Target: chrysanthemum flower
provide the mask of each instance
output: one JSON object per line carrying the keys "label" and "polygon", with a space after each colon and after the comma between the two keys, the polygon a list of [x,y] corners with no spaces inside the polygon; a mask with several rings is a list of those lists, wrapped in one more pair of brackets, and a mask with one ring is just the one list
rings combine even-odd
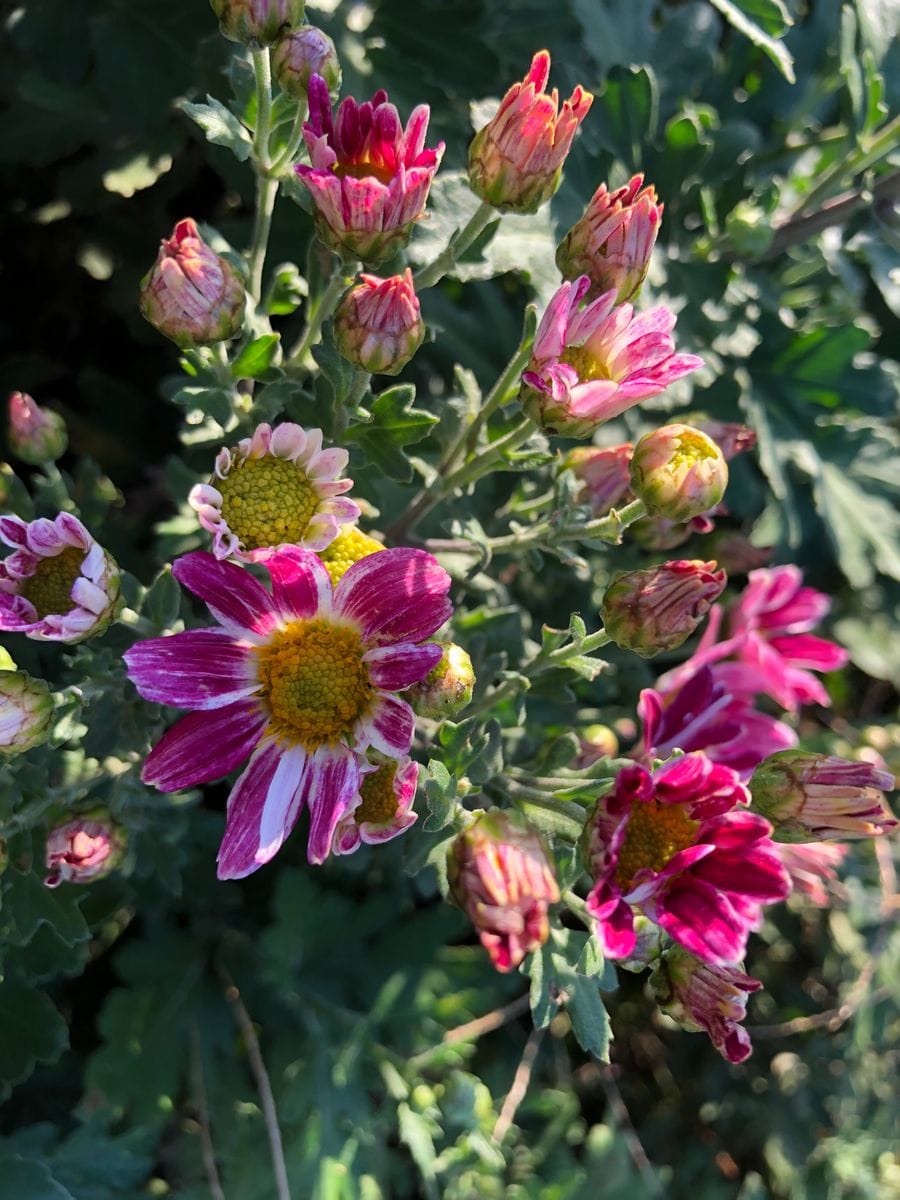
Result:
{"label": "chrysanthemum flower", "polygon": [[359,104],[351,97],[345,98],[333,120],[327,82],[313,73],[308,86],[309,118],[303,129],[311,165],[299,164],[294,169],[315,203],[317,233],[326,245],[349,258],[376,265],[405,244],[423,213],[431,184],[445,149],[443,141],[431,150],[424,145],[430,113],[428,105],[417,106],[403,129],[396,107],[388,102],[387,92],[379,89],[370,100]]}
{"label": "chrysanthemum flower", "polygon": [[130,676],[145,699],[193,710],[164,735],[145,762],[141,778],[164,791],[175,791],[220,778],[251,756],[229,797],[225,835],[218,856],[220,879],[242,878],[272,858],[292,829],[304,804],[310,810],[308,861],[321,864],[330,852],[336,826],[360,803],[361,755],[370,748],[392,759],[404,759],[411,745],[414,717],[409,705],[395,694],[425,676],[441,655],[438,646],[424,642],[450,617],[449,576],[427,552],[410,549],[386,549],[353,565],[334,589],[323,564],[313,552],[285,547],[265,560],[273,590],[269,592],[246,570],[201,551],[182,556],[173,567],[175,578],[207,604],[218,626],[137,643],[125,654]]}
{"label": "chrysanthemum flower", "polygon": [[678,758],[651,772],[639,764],[623,769],[617,776],[613,792],[601,799],[585,830],[584,853],[595,885],[587,899],[587,909],[598,921],[598,936],[604,952],[611,958],[629,958],[635,945],[634,912],[641,912],[697,957],[712,966],[733,965],[742,959],[749,933],[759,918],[759,906],[786,898],[790,884],[770,839],[770,823],[743,807],[749,797],[735,772],[697,753]]}
{"label": "chrysanthemum flower", "polygon": [[573,282],[565,282],[552,299],[539,324],[529,367],[523,374],[522,402],[526,411],[547,433],[576,437],[588,437],[600,424],[617,416],[641,400],[661,393],[669,384],[703,365],[703,360],[692,354],[676,354],[672,334],[676,318],[666,306],[658,306],[636,316],[632,304],[616,305],[617,293],[614,288],[583,308],[582,303],[592,284],[586,275]]}
{"label": "chrysanthemum flower", "polygon": [[333,319],[333,335],[336,348],[350,362],[371,374],[397,374],[414,357],[426,334],[410,268],[402,273],[385,279],[369,274],[361,274],[358,282],[342,299]]}
{"label": "chrysanthemum flower", "polygon": [[569,469],[582,485],[576,497],[578,503],[589,505],[595,516],[604,516],[630,496],[631,490],[630,472],[629,468],[633,447],[632,443],[625,443],[610,447],[580,446],[569,450],[562,462],[563,469]]}
{"label": "chrysanthemum flower", "polygon": [[624,572],[615,577],[606,590],[601,603],[601,616],[606,630],[614,643],[646,657],[677,648],[692,634],[726,586],[726,575],[713,561],[675,560],[641,571]]}
{"label": "chrysanthemum flower", "polygon": [[745,1018],[748,995],[760,989],[762,984],[735,967],[714,967],[700,961],[678,946],[665,953],[655,969],[651,980],[660,1008],[690,1032],[705,1031],[720,1054],[730,1063],[741,1063],[752,1053],[751,1038],[741,1023]]}
{"label": "chrysanthemum flower", "polygon": [[23,633],[31,639],[75,643],[104,631],[113,618],[120,589],[120,575],[115,561],[94,539],[81,522],[71,514],[61,512],[54,520],[42,518],[28,523],[13,515],[0,517],[0,539],[15,550],[0,565],[0,630]]}
{"label": "chrysanthemum flower", "polygon": [[218,559],[259,560],[281,545],[294,545],[318,551],[326,548],[335,539],[342,524],[356,521],[360,512],[357,503],[341,495],[353,486],[352,480],[339,477],[350,459],[345,448],[322,449],[322,431],[286,422],[274,427],[261,423],[251,437],[218,452],[212,482],[193,486],[188,498],[203,527],[213,535],[213,552]]}
{"label": "chrysanthemum flower", "polygon": [[419,819],[412,808],[416,791],[419,767],[417,763],[407,757],[400,760],[368,765],[362,768],[358,806],[339,822],[333,838],[333,852],[339,855],[353,853],[362,843],[377,844],[389,841],[403,833]]}

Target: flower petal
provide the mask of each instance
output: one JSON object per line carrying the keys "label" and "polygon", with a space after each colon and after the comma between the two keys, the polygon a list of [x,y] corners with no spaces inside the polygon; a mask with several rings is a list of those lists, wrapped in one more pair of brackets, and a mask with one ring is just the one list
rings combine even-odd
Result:
{"label": "flower petal", "polygon": [[319,614],[330,613],[332,605],[332,584],[327,571],[317,554],[297,547],[285,546],[266,558],[265,565],[272,579],[272,595],[275,606],[286,619],[307,619]]}
{"label": "flower petal", "polygon": [[251,676],[248,649],[223,631],[212,629],[201,629],[138,642],[123,654],[131,679],[141,696],[150,701],[193,710],[217,709],[252,694],[259,686]]}
{"label": "flower petal", "polygon": [[178,558],[171,571],[178,581],[206,604],[214,618],[230,633],[256,641],[275,629],[277,621],[272,598],[263,586],[246,570],[231,563],[218,561],[212,554],[204,551],[195,551]]}
{"label": "flower petal", "polygon": [[146,759],[141,772],[141,779],[164,792],[173,792],[223,777],[248,757],[258,742],[266,723],[267,718],[253,701],[238,701],[210,712],[193,713],[181,719],[165,733]]}
{"label": "flower petal", "polygon": [[400,640],[419,641],[433,634],[451,615],[452,606],[447,596],[451,582],[448,574],[429,553],[417,549],[395,548],[373,554],[351,565],[335,590],[335,611],[360,625],[364,639],[388,643]]}
{"label": "flower petal", "polygon": [[341,746],[333,748],[322,747],[313,755],[304,783],[304,793],[310,816],[307,856],[310,863],[321,864],[328,856],[338,823],[359,804],[360,771],[357,756]]}
{"label": "flower petal", "polygon": [[408,753],[411,745],[414,728],[414,714],[409,704],[397,697],[381,694],[376,699],[372,710],[362,723],[366,739],[373,748],[390,757],[400,757]]}
{"label": "flower petal", "polygon": [[293,827],[299,814],[302,791],[301,783],[308,757],[301,747],[285,748],[271,740],[259,746],[229,795],[225,832],[218,855],[218,878],[235,879],[247,876],[273,857]]}
{"label": "flower petal", "polygon": [[738,964],[744,956],[748,930],[746,924],[734,910],[726,897],[710,884],[689,876],[681,876],[672,882],[662,895],[655,897],[652,906],[647,904],[647,914],[677,941],[703,962],[716,966]]}
{"label": "flower petal", "polygon": [[406,642],[369,650],[362,658],[368,669],[369,677],[374,686],[385,691],[397,691],[423,679],[441,659],[441,647],[433,643],[419,645]]}

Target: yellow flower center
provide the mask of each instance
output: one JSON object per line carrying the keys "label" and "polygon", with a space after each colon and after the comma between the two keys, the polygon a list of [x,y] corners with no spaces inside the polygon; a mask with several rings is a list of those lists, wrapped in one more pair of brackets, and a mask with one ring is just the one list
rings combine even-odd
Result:
{"label": "yellow flower center", "polygon": [[351,730],[355,722],[365,712],[373,693],[362,658],[364,650],[360,634],[353,628],[336,625],[324,620],[300,620],[274,634],[269,643],[256,649],[262,700],[270,718],[270,730],[276,737],[309,750],[337,741]]}
{"label": "yellow flower center", "polygon": [[80,574],[87,551],[76,547],[68,547],[56,556],[40,559],[32,576],[23,582],[19,592],[34,606],[38,618],[42,619],[50,615],[59,615],[69,613],[75,605],[71,597],[72,588]]}
{"label": "yellow flower center", "polygon": [[698,823],[687,816],[681,805],[636,801],[631,811],[624,842],[619,852],[615,880],[625,892],[639,870],[646,868],[658,873],[677,852],[694,843]]}
{"label": "yellow flower center", "polygon": [[340,178],[351,177],[357,179],[374,177],[381,183],[388,186],[396,173],[383,164],[379,163],[374,163],[365,158],[353,162],[337,163],[333,169],[335,174]]}
{"label": "yellow flower center", "polygon": [[560,357],[560,361],[572,367],[577,373],[581,382],[587,382],[599,380],[611,380],[613,377],[605,361],[596,358],[586,346],[567,348]]}
{"label": "yellow flower center", "polygon": [[709,460],[716,460],[719,456],[718,447],[713,441],[700,431],[689,430],[681,433],[677,440],[677,448],[673,451],[668,464],[673,470],[689,469],[700,461]]}
{"label": "yellow flower center", "polygon": [[311,519],[319,507],[320,499],[304,471],[293,462],[269,454],[236,462],[225,479],[213,478],[212,483],[222,496],[222,514],[230,529],[243,543],[248,551],[287,543],[296,544],[303,542]]}
{"label": "yellow flower center", "polygon": [[318,553],[333,583],[335,586],[352,564],[385,548],[381,543],[363,533],[356,526],[343,526],[334,541],[324,550]]}
{"label": "yellow flower center", "polygon": [[363,777],[360,790],[362,801],[354,813],[354,819],[357,823],[368,822],[374,824],[381,824],[389,822],[396,816],[398,804],[393,788],[397,767],[397,763],[386,763],[374,772]]}

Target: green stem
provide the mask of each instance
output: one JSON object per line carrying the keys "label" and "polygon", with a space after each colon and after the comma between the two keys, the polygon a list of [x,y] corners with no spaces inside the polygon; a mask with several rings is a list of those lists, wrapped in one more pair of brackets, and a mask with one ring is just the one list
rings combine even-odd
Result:
{"label": "green stem", "polygon": [[445,478],[438,499],[450,494],[457,489],[477,480],[492,469],[502,458],[504,454],[516,448],[531,437],[536,430],[535,422],[529,417],[523,415],[506,433],[488,445],[477,455],[457,470]]}
{"label": "green stem", "polygon": [[252,61],[256,81],[257,111],[252,153],[252,159],[256,176],[256,206],[253,237],[248,259],[249,291],[254,302],[257,306],[261,303],[263,271],[275,201],[278,189],[278,180],[270,177],[269,142],[272,106],[270,53],[267,47],[252,51]]}
{"label": "green stem", "polygon": [[289,355],[288,365],[302,366],[311,348],[319,338],[323,324],[331,316],[350,280],[339,264],[331,277],[327,286],[315,305],[310,304],[306,327]]}
{"label": "green stem", "polygon": [[303,139],[303,128],[308,112],[308,107],[305,101],[300,101],[288,141],[284,149],[270,168],[272,176],[278,177],[282,175],[284,170],[296,155]]}
{"label": "green stem", "polygon": [[539,521],[529,529],[487,540],[487,544],[493,554],[519,550],[540,544],[551,538],[554,543],[587,540],[618,542],[622,531],[646,514],[646,508],[642,500],[635,500],[619,511],[608,516],[574,526],[560,526],[552,520]]}
{"label": "green stem", "polygon": [[837,163],[821,177],[816,185],[791,215],[791,219],[798,217],[830,192],[835,182],[856,175],[872,166],[882,157],[896,147],[900,136],[900,114],[884,126],[873,139],[862,145]]}
{"label": "green stem", "polygon": [[483,201],[465,226],[451,237],[447,247],[434,261],[415,274],[414,281],[417,292],[432,286],[441,280],[452,268],[461,256],[483,231],[496,214],[494,208]]}

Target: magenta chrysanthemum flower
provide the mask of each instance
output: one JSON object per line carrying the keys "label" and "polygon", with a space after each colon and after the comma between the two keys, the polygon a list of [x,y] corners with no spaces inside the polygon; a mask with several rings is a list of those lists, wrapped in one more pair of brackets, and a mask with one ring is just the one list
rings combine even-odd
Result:
{"label": "magenta chrysanthemum flower", "polygon": [[643,725],[643,752],[646,757],[667,758],[676,750],[687,752],[702,750],[714,761],[730,767],[745,781],[760,762],[769,755],[796,745],[797,735],[790,727],[767,714],[757,711],[746,698],[731,693],[721,677],[722,665],[698,667],[692,674],[681,674],[679,683],[673,687],[666,686],[667,675],[655,687],[642,690],[637,708]]}
{"label": "magenta chrysanthemum flower", "polygon": [[113,619],[120,590],[120,575],[115,561],[95,540],[80,521],[69,513],[60,513],[54,520],[42,518],[28,523],[13,515],[0,517],[0,539],[15,550],[0,565],[0,631],[21,632],[35,640],[76,643],[104,631]]}
{"label": "magenta chrysanthemum flower", "polygon": [[522,401],[527,413],[548,433],[576,437],[589,436],[600,424],[617,416],[641,400],[658,394],[673,382],[703,365],[703,360],[692,354],[676,354],[671,334],[677,318],[666,306],[658,306],[636,316],[631,303],[616,305],[617,293],[614,288],[583,308],[582,303],[591,286],[588,276],[580,276],[575,282],[566,282],[555,294],[539,324],[529,367],[523,374]]}
{"label": "magenta chrysanthemum flower", "polygon": [[617,775],[614,790],[600,801],[584,832],[586,857],[595,885],[587,899],[588,910],[598,921],[598,936],[604,952],[611,958],[628,958],[635,946],[634,912],[641,912],[702,961],[713,966],[733,965],[742,959],[749,933],[758,920],[761,905],[786,898],[790,885],[770,839],[770,823],[743,807],[749,798],[736,773],[697,752],[672,761],[651,772],[639,764],[624,769]]}
{"label": "magenta chrysanthemum flower", "polygon": [[412,808],[416,792],[419,768],[417,763],[407,757],[400,760],[376,764],[369,763],[362,768],[358,805],[337,826],[333,840],[333,852],[339,855],[354,853],[362,843],[379,844],[393,839],[409,829],[419,819]]}
{"label": "magenta chrysanthemum flower", "polygon": [[680,948],[676,947],[666,953],[654,971],[652,981],[660,1008],[688,1031],[705,1031],[720,1054],[730,1063],[740,1063],[750,1056],[752,1049],[749,1035],[741,1023],[745,1018],[748,995],[760,989],[763,984],[734,967],[718,967],[707,965]]}
{"label": "magenta chrysanthemum flower", "polygon": [[376,265],[406,243],[423,213],[431,184],[445,149],[443,141],[431,150],[424,145],[430,114],[427,104],[416,107],[404,130],[395,106],[389,103],[386,91],[378,90],[370,100],[359,104],[351,97],[345,98],[333,120],[327,82],[314,73],[308,82],[309,119],[303,128],[311,165],[299,164],[294,169],[315,203],[317,232],[326,245],[350,258]]}
{"label": "magenta chrysanthemum flower", "polygon": [[220,879],[242,878],[272,858],[292,829],[304,804],[310,812],[308,861],[321,864],[331,849],[336,826],[360,803],[361,755],[370,748],[392,759],[405,758],[411,745],[414,717],[409,705],[395,694],[425,676],[440,656],[440,648],[425,641],[450,617],[449,576],[427,552],[409,549],[387,549],[351,565],[335,589],[321,560],[310,551],[285,547],[265,560],[273,586],[270,593],[247,570],[199,551],[184,556],[172,567],[176,579],[206,603],[218,625],[137,643],[125,655],[130,677],[146,700],[193,710],[164,735],[145,762],[141,778],[168,792],[221,778],[251,756],[229,797],[225,835],[218,855]]}
{"label": "magenta chrysanthemum flower", "polygon": [[244,561],[257,561],[279,546],[293,545],[317,551],[326,549],[338,535],[341,525],[354,522],[361,514],[357,503],[341,495],[353,486],[353,480],[339,477],[350,459],[345,448],[322,449],[322,431],[286,422],[274,428],[261,423],[250,438],[242,439],[234,449],[223,448],[216,457],[214,476],[210,484],[195,484],[188,497],[203,527],[213,535],[213,553],[220,559],[232,557]]}

